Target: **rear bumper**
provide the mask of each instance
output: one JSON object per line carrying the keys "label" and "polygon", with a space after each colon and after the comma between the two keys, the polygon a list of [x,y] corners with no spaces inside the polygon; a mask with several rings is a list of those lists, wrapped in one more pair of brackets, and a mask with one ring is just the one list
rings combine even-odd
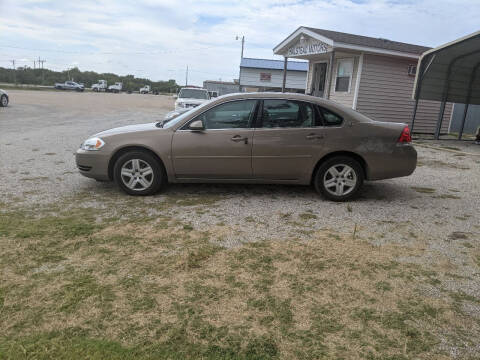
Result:
{"label": "rear bumper", "polygon": [[376,156],[368,162],[368,180],[379,180],[399,177],[408,176],[412,174],[416,168],[417,162],[417,153],[415,149],[412,145],[398,144],[394,146],[391,152],[380,154]]}
{"label": "rear bumper", "polygon": [[87,151],[79,149],[75,155],[77,168],[79,169],[79,173],[87,177],[106,181],[109,180],[108,169],[109,160],[109,156],[100,152],[102,151]]}

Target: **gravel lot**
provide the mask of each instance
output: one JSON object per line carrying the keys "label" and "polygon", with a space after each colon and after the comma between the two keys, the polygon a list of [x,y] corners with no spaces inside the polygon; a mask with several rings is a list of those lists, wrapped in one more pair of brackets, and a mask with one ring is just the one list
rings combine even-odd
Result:
{"label": "gravel lot", "polygon": [[[189,212],[178,215],[187,218],[196,226],[207,227],[218,222],[220,212],[222,221],[243,227],[242,236],[231,234],[226,241],[231,244],[257,239],[283,237],[292,233],[291,226],[285,226],[285,219],[308,212],[316,215],[304,224],[311,229],[328,228],[345,232],[354,232],[370,236],[378,242],[412,240],[412,234],[422,238],[434,248],[445,253],[451,261],[460,266],[464,263],[463,249],[451,250],[448,241],[452,233],[461,232],[476,240],[480,238],[479,216],[480,198],[480,147],[472,143],[451,141],[431,142],[419,141],[417,148],[419,155],[419,166],[411,177],[366,183],[361,197],[351,204],[337,204],[321,200],[311,188],[287,186],[197,185],[171,185],[164,194],[143,201],[156,201],[172,195],[186,198],[202,194],[220,197],[218,213],[192,216]],[[149,96],[134,94],[109,94],[38,91],[10,91],[11,103],[9,107],[0,109],[0,151],[1,157],[0,170],[3,175],[0,185],[0,192],[5,195],[5,201],[30,204],[51,202],[75,194],[88,192],[97,199],[120,192],[112,183],[103,184],[77,174],[73,154],[83,140],[93,133],[116,126],[160,120],[173,106],[173,98],[165,96]],[[244,221],[251,216],[255,221]],[[279,217],[273,214],[285,214]]]}
{"label": "gravel lot", "polygon": [[8,92],[11,100],[8,108],[0,108],[0,172],[6,175],[0,183],[0,193],[7,194],[7,198],[28,198],[28,201],[43,202],[52,200],[65,195],[95,187],[95,182],[85,181],[77,172],[73,154],[81,143],[90,135],[106,129],[130,124],[150,122],[163,119],[165,113],[173,109],[174,97],[132,94],[86,93],[47,91],[12,91]]}
{"label": "gravel lot", "polygon": [[[470,142],[444,141],[416,141],[419,160],[417,171],[410,177],[366,183],[359,199],[348,204],[323,201],[310,187],[247,185],[170,185],[165,192],[153,197],[135,199],[147,207],[163,201],[196,199],[191,207],[180,206],[172,214],[183,222],[188,222],[196,229],[217,229],[223,246],[233,247],[245,242],[267,239],[306,238],[315,231],[323,229],[350,234],[366,239],[374,244],[401,243],[420,249],[418,257],[397,259],[406,262],[428,264],[443,264],[456,278],[442,279],[442,286],[453,291],[461,291],[480,300],[480,147]],[[110,212],[115,212],[114,201],[132,201],[131,197],[122,194],[113,184],[96,182],[77,174],[73,154],[80,142],[92,134],[112,127],[158,120],[173,107],[173,98],[165,96],[150,96],[119,94],[73,93],[46,91],[10,91],[11,105],[7,108],[0,108],[0,190],[3,202],[15,206],[42,206],[80,194],[83,202],[101,207]],[[478,302],[464,303],[464,310],[480,321],[480,310]],[[473,344],[472,353],[480,352],[480,344]]]}

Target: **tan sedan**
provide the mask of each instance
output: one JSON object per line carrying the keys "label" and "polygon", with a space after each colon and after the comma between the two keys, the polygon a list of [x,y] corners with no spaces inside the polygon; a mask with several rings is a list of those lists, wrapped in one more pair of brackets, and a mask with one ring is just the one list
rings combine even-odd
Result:
{"label": "tan sedan", "polygon": [[100,180],[114,180],[126,193],[134,195],[149,195],[155,193],[168,183],[199,182],[293,184],[306,185],[313,184],[316,190],[327,198],[336,201],[348,200],[357,194],[364,180],[377,180],[410,175],[416,168],[417,154],[411,143],[410,133],[406,124],[374,121],[351,109],[336,103],[318,98],[299,94],[279,93],[243,93],[223,96],[203,104],[169,121],[116,128],[96,134],[84,142],[76,154],[77,165],[82,175]]}

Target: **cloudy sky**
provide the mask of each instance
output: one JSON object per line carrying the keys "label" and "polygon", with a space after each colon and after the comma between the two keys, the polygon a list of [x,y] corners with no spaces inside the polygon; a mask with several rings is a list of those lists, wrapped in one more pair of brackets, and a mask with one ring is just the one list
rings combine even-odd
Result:
{"label": "cloudy sky", "polygon": [[437,46],[480,29],[480,0],[330,0],[322,1],[278,0],[197,0],[141,0],[137,1],[109,0],[0,0],[0,66],[11,66],[9,60],[16,59],[18,66],[28,65],[33,67],[33,59],[40,57],[46,60],[45,66],[60,71],[77,65],[81,70],[127,74],[159,80],[175,79],[180,85],[185,83],[185,68],[189,66],[189,83],[198,84],[207,79],[221,79],[227,82],[238,77],[241,42],[235,37],[245,35],[245,57],[276,58],[271,49],[298,27],[302,25],[430,46]]}

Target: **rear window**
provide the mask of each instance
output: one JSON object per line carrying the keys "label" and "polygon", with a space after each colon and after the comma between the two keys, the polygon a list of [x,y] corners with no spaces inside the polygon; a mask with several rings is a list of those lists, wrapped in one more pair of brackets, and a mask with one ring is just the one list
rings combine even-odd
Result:
{"label": "rear window", "polygon": [[343,123],[343,118],[335,113],[325,108],[319,106],[318,108],[321,115],[323,119],[323,122],[324,126],[339,126]]}
{"label": "rear window", "polygon": [[270,100],[268,99],[263,101],[262,128],[303,128],[315,126],[316,118],[314,108],[311,104],[299,101],[278,99]]}
{"label": "rear window", "polygon": [[178,97],[181,98],[186,98],[203,99],[207,100],[209,99],[209,95],[207,90],[185,88],[184,88],[180,90]]}

